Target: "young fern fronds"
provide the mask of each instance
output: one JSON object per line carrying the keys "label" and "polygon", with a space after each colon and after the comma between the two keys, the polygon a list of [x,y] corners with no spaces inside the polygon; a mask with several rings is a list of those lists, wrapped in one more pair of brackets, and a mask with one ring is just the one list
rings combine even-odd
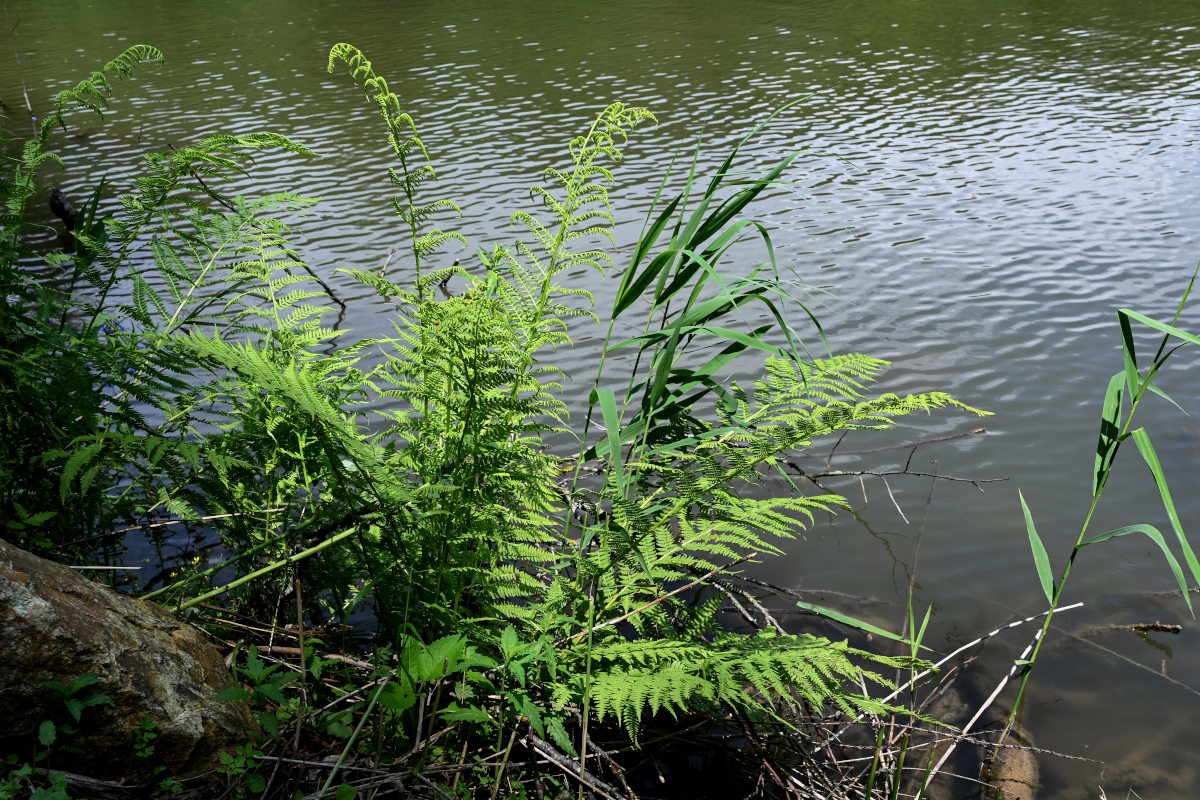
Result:
{"label": "young fern fronds", "polygon": [[[331,74],[339,62],[343,63],[356,83],[360,84],[368,98],[374,101],[388,131],[388,142],[400,163],[400,170],[389,169],[390,180],[403,192],[403,197],[393,198],[392,203],[397,213],[409,228],[416,278],[421,282],[423,261],[436,252],[449,240],[456,240],[467,246],[466,238],[457,233],[435,230],[422,234],[421,229],[429,218],[442,211],[450,211],[461,216],[461,207],[447,198],[419,205],[416,199],[417,189],[427,180],[436,180],[436,174],[424,144],[419,137],[412,117],[403,110],[399,99],[388,87],[386,80],[375,73],[371,63],[359,49],[347,43],[337,43],[330,50],[327,69]],[[427,163],[416,163],[418,158]]]}
{"label": "young fern fronds", "polygon": [[609,254],[596,250],[573,252],[566,247],[572,240],[600,234],[612,241],[613,216],[606,183],[613,181],[613,173],[597,160],[603,155],[616,164],[621,161],[620,145],[627,141],[628,131],[644,120],[658,122],[649,110],[641,107],[627,107],[618,101],[603,110],[585,135],[574,139],[568,144],[573,163],[565,172],[549,167],[544,176],[558,184],[553,191],[540,185],[530,190],[533,197],[541,200],[545,208],[553,212],[555,228],[553,232],[527,212],[513,214],[512,221],[524,225],[544,251],[544,261],[526,246],[523,254],[537,267],[542,279],[537,302],[532,314],[533,320],[540,320],[544,314],[552,291],[558,290],[554,283],[556,275],[564,270],[585,265],[602,272],[613,263]]}
{"label": "young fern fronds", "polygon": [[107,109],[113,92],[109,76],[123,79],[131,77],[135,66],[144,63],[156,62],[161,65],[165,62],[165,55],[155,47],[140,44],[131,46],[90,76],[69,89],[59,92],[54,99],[55,109],[42,120],[39,139],[44,142],[47,134],[54,126],[63,124],[63,116],[74,108],[89,109],[101,117]]}
{"label": "young fern fronds", "polygon": [[[102,117],[108,107],[112,92],[111,77],[126,79],[132,75],[133,68],[142,63],[155,62],[162,64],[165,58],[161,51],[148,45],[134,45],[127,49],[88,78],[81,81],[70,89],[61,91],[55,96],[53,109],[41,119],[36,137],[25,142],[20,160],[15,167],[13,179],[7,190],[7,209],[13,217],[19,219],[23,217],[26,203],[36,190],[36,171],[47,161],[61,162],[56,155],[43,151],[54,128],[65,125],[65,117],[76,110],[89,110]],[[11,240],[14,248],[21,229],[20,224],[11,226]]]}
{"label": "young fern fronds", "polygon": [[[200,268],[199,278],[207,277],[230,245],[235,247],[241,235],[253,225],[253,216],[274,205],[303,205],[308,202],[286,192],[249,203],[218,192],[203,177],[227,182],[247,172],[245,164],[253,163],[253,151],[269,147],[307,156],[313,152],[284,136],[267,132],[241,136],[211,135],[188,147],[145,157],[146,174],[136,179],[133,191],[121,197],[125,218],[108,222],[108,239],[113,246],[99,248],[94,255],[107,271],[107,277],[96,287],[99,296],[89,307],[90,317],[84,328],[88,330],[102,323],[101,314],[110,293],[122,274],[120,268],[131,263],[131,255],[143,244],[145,231],[151,231],[152,250],[168,284],[187,253]],[[172,325],[200,313],[189,306],[199,298],[199,310],[214,304],[215,298],[205,299],[194,290],[177,297]],[[154,238],[168,235],[179,242],[167,248],[153,246]],[[218,204],[219,210],[197,199],[196,195],[207,196]]]}

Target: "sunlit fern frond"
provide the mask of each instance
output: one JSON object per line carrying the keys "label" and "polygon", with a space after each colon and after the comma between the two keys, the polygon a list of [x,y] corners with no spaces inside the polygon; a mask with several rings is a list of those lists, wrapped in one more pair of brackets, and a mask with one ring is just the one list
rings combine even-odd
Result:
{"label": "sunlit fern frond", "polygon": [[[375,72],[371,63],[358,48],[346,43],[337,43],[330,50],[327,70],[332,73],[340,62],[345,65],[352,78],[374,102],[386,126],[388,142],[400,163],[399,170],[389,168],[389,178],[402,192],[403,196],[391,199],[393,207],[409,229],[416,276],[419,283],[423,273],[423,260],[441,249],[447,241],[456,240],[466,246],[468,241],[461,234],[435,229],[422,233],[422,229],[428,220],[440,212],[462,213],[460,207],[448,198],[418,204],[416,197],[419,188],[427,181],[436,180],[436,174],[424,144],[419,137],[413,119],[403,108],[398,96],[390,90],[386,80]],[[423,159],[424,163],[417,163],[417,158]]]}

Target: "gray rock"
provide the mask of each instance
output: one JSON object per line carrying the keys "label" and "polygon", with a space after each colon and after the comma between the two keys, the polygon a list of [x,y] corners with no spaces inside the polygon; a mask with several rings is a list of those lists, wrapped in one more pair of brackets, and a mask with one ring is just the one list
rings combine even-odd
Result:
{"label": "gray rock", "polygon": [[[40,724],[47,719],[70,721],[60,700],[43,685],[50,680],[66,685],[83,674],[94,673],[99,680],[84,691],[106,694],[113,702],[85,708],[78,733],[63,743],[79,750],[63,759],[61,767],[97,778],[141,782],[170,775],[187,779],[218,767],[220,754],[245,742],[256,726],[245,702],[213,701],[215,694],[235,685],[219,654],[198,631],[159,606],[125,596],[85,578],[67,567],[45,560],[0,540],[0,699],[0,759],[9,752],[30,760]],[[133,749],[144,717],[152,719],[156,736],[153,756],[139,759]],[[161,764],[167,773],[153,774]]]}

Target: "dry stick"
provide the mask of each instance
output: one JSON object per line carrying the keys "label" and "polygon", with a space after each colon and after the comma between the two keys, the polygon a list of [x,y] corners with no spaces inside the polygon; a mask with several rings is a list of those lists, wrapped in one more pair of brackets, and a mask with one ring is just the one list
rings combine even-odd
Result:
{"label": "dry stick", "polygon": [[[1014,662],[1007,673],[1000,681],[992,693],[960,731],[965,734],[991,706],[1010,681],[1020,672],[1027,671],[1030,665],[1024,662],[1041,638],[1043,632],[1040,628],[1035,634],[1033,638]],[[943,753],[940,759],[926,777],[926,785],[933,779],[953,753],[957,746],[958,742],[954,740]]]}
{"label": "dry stick", "polygon": [[[22,92],[27,110],[30,116],[32,128],[35,136],[38,132],[37,120],[33,110],[27,90],[26,84],[16,44],[15,32],[23,17],[18,17],[17,22],[12,25],[10,31],[10,39],[17,68],[22,88]],[[7,23],[8,19],[7,1],[3,5],[3,12]]]}
{"label": "dry stick", "polygon": [[[617,777],[625,791],[632,800],[639,800],[636,794],[629,786],[625,776],[625,770],[621,767],[610,753],[594,741],[589,741],[588,746],[597,753],[597,758],[602,758],[607,762],[608,766]],[[582,716],[577,709],[572,709],[574,716],[582,724]]]}
{"label": "dry stick", "polygon": [[120,534],[137,530],[144,530],[172,525],[185,524],[244,516],[254,513],[264,513],[281,512],[287,509],[283,507],[265,509],[253,512],[241,512],[203,516],[188,520],[171,520],[155,523],[150,523],[112,531],[106,535]]}
{"label": "dry stick", "polygon": [[384,274],[391,261],[398,249],[394,247],[389,254],[387,259],[380,269],[380,275]]}
{"label": "dry stick", "polygon": [[[933,471],[929,492],[927,496],[922,521],[915,538],[910,569],[910,577],[908,589],[908,599],[910,607],[915,589],[917,571],[920,549],[924,533],[927,527],[929,515],[940,470],[936,459],[932,461]],[[906,616],[902,628],[902,635],[907,635],[908,617]]]}
{"label": "dry stick", "polygon": [[416,779],[430,788],[443,797],[447,798],[447,800],[454,800],[453,796],[448,793],[442,788],[433,783],[418,773],[414,775]]}
{"label": "dry stick", "polygon": [[761,614],[765,622],[773,627],[781,635],[787,633],[776,620],[769,610],[756,599],[748,593],[739,589],[723,579],[717,578],[711,581],[712,585],[725,593],[727,597],[731,600],[745,619],[754,627],[759,627],[741,604],[734,596],[735,592],[739,594]]}
{"label": "dry stick", "polygon": [[1090,628],[1079,632],[1078,636],[1082,637],[1118,631],[1130,631],[1140,633],[1156,632],[1169,633],[1177,635],[1182,633],[1182,626],[1178,624],[1169,624],[1156,620],[1152,622],[1121,624],[1115,624]]}
{"label": "dry stick", "polygon": [[[470,741],[470,738],[465,738],[462,750],[455,766],[462,767],[465,763],[465,759]],[[457,786],[462,773],[460,771],[456,771],[450,788],[451,792],[457,794]]]}
{"label": "dry stick", "polygon": [[1164,680],[1196,696],[1200,696],[1200,690],[1171,677],[1165,673],[1154,669],[1129,657],[1084,637],[1064,631],[1068,637],[1089,645],[1103,652]]}
{"label": "dry stick", "polygon": [[[331,769],[335,766],[333,763],[324,761],[311,761],[293,758],[271,756],[259,754],[252,757],[257,761],[274,762],[323,769]],[[350,771],[369,772],[377,774],[381,771],[375,769],[356,766],[344,765],[338,770],[343,772]]]}
{"label": "dry stick", "polygon": [[786,794],[790,795],[790,788],[771,764],[765,747],[762,742],[760,737],[756,735],[749,722],[739,710],[734,707],[733,712],[746,738],[753,744],[757,751],[757,755],[763,765],[779,787],[783,789]]}
{"label": "dry stick", "polygon": [[362,729],[391,677],[389,675],[383,682],[377,690],[368,705],[362,717],[343,750],[336,761],[334,770],[330,774],[317,795],[318,800],[328,791],[354,743],[357,739]]}
{"label": "dry stick", "polygon": [[929,477],[947,481],[969,483],[982,490],[979,484],[1009,481],[1009,478],[963,478],[955,476],[923,472],[914,472],[906,469],[894,470],[835,470],[816,473],[807,473],[789,460],[787,464],[797,470],[802,476],[813,480],[828,477],[854,476],[858,477],[867,476],[882,477],[893,475],[901,475],[917,477]]}
{"label": "dry stick", "polygon": [[612,800],[624,800],[623,796],[613,787],[584,772],[581,764],[558,751],[551,745],[530,732],[526,736],[526,742],[529,747],[546,758],[572,776],[580,781],[582,785]]}
{"label": "dry stick", "polygon": [[[299,652],[297,658],[299,663],[301,700],[302,708],[307,706],[307,692],[306,681],[307,675],[304,651],[304,614],[302,602],[301,585],[299,574],[299,565],[295,564],[293,568],[293,588],[295,596],[297,619],[297,639]],[[297,722],[293,745],[295,751],[299,752],[301,729],[300,720],[304,719],[302,714]]]}
{"label": "dry stick", "polygon": [[508,763],[518,730],[514,724],[509,741],[504,751],[503,757],[499,766],[498,765],[497,773],[490,800],[496,800],[500,789],[501,783],[505,768]]}
{"label": "dry stick", "polygon": [[798,600],[805,600],[799,593],[802,592],[834,596],[855,600],[876,602],[876,598],[866,598],[855,594],[826,589],[790,589],[744,575],[737,575],[736,578],[741,581],[763,587],[779,594],[783,594]]}
{"label": "dry stick", "polygon": [[[1196,696],[1200,696],[1200,690],[1171,677],[1129,657],[1108,648],[1081,635],[1057,628],[1051,628],[1057,632],[1090,646],[1151,674],[1164,679],[1168,682]],[[1001,603],[966,592],[968,596],[988,602],[997,607],[1012,612]],[[1179,589],[1156,593],[1151,596],[1165,596],[1176,597],[1181,596]],[[1200,587],[1192,587],[1189,592],[1200,592]]]}
{"label": "dry stick", "polygon": [[[1004,625],[961,646],[937,662],[929,669],[917,674],[879,702],[888,703],[922,679],[928,676],[964,652],[1009,629],[1023,625],[1045,616],[1051,612],[1045,611]],[[866,715],[860,714],[831,736],[830,742],[839,738]],[[1083,606],[1083,601],[1057,609],[1056,613],[1079,608]]]}
{"label": "dry stick", "polygon": [[[937,476],[940,471],[938,462],[934,458],[933,463],[933,476],[926,500],[921,523],[914,539],[911,561],[909,568],[909,581],[907,593],[907,609],[908,613],[904,615],[901,628],[901,637],[911,637],[916,635],[916,631],[910,631],[909,626],[910,619],[913,619],[913,604],[920,549],[924,533],[927,527],[931,507],[937,483]],[[892,719],[893,730],[889,741],[895,743],[897,736],[903,735],[896,732],[895,728],[897,720],[893,714]],[[915,683],[910,688],[910,706],[915,705]],[[906,471],[916,450],[915,446],[905,466]],[[899,683],[901,675],[898,669],[895,683]]]}
{"label": "dry stick", "polygon": [[[711,583],[716,589],[726,596],[733,606],[733,610],[737,611],[744,621],[753,629],[758,630],[759,626],[757,622],[742,604],[730,589],[715,582]],[[719,611],[726,611],[725,607],[721,607]]]}

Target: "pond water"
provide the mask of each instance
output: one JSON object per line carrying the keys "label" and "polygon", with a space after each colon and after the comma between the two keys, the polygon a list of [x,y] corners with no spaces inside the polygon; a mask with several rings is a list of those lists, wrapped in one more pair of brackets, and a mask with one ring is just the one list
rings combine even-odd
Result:
{"label": "pond water", "polygon": [[[527,190],[603,106],[617,100],[651,108],[660,121],[633,134],[614,186],[619,268],[666,166],[703,136],[710,164],[769,112],[795,98],[808,97],[775,121],[746,149],[747,165],[766,165],[801,147],[810,151],[790,172],[794,186],[763,199],[756,214],[771,230],[780,260],[821,293],[817,308],[835,351],[860,351],[895,362],[879,388],[897,393],[938,388],[996,414],[982,423],[954,414],[912,420],[901,431],[846,440],[845,452],[987,427],[987,432],[917,449],[911,469],[967,478],[1007,478],[980,491],[962,482],[931,482],[905,477],[880,480],[841,484],[857,511],[821,522],[783,557],[755,567],[760,577],[790,586],[850,593],[898,627],[915,560],[917,607],[933,606],[931,644],[946,649],[1041,607],[1017,495],[1021,488],[1060,567],[1086,510],[1100,403],[1108,379],[1121,365],[1115,308],[1131,307],[1168,319],[1200,255],[1196,218],[1200,124],[1200,6],[1190,0],[1158,3],[895,0],[566,4],[465,0],[454,4],[269,0],[257,3],[14,2],[6,4],[16,55],[0,55],[0,92],[18,131],[23,123],[22,77],[35,109],[126,47],[142,41],[164,49],[169,61],[117,87],[113,115],[103,125],[84,118],[54,143],[67,167],[52,179],[76,199],[86,196],[103,170],[117,187],[132,180],[139,156],[213,132],[280,131],[319,151],[316,159],[261,158],[253,185],[323,197],[302,225],[306,258],[350,301],[344,325],[366,335],[390,331],[386,307],[333,271],[339,266],[378,267],[406,242],[387,204],[389,153],[373,109],[344,75],[324,72],[330,45],[343,40],[361,47],[410,109],[440,174],[434,193],[460,201],[472,250],[512,239],[507,214],[528,206]],[[1042,747],[1108,763],[1043,758],[1043,797],[1121,797],[1131,787],[1143,797],[1191,797],[1199,784],[1200,632],[1179,597],[1161,597],[1174,583],[1154,544],[1129,538],[1080,556],[1067,595],[1088,607],[1062,615],[1033,680],[1023,719]],[[1200,527],[1200,424],[1156,399],[1141,411],[1170,478],[1185,529]],[[1146,471],[1131,460],[1115,475],[1096,530],[1137,522],[1170,528]],[[1184,352],[1162,383],[1187,408],[1200,392],[1199,353]],[[1004,636],[982,659],[981,692],[1034,632],[1028,627]],[[584,386],[594,362],[596,334],[578,329],[578,348],[559,361]],[[1183,624],[1182,635],[1087,632],[1099,626],[1155,621]],[[899,467],[908,449],[848,457],[843,468]],[[611,306],[614,282],[582,275],[602,311]],[[1200,329],[1200,313],[1188,311],[1180,324]]]}

